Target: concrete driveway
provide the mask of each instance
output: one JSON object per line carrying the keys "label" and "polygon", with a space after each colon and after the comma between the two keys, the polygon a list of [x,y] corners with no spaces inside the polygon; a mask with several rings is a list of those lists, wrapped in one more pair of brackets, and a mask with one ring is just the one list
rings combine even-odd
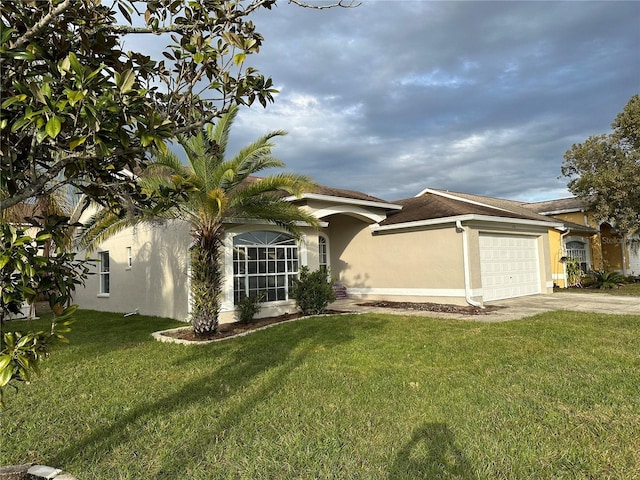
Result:
{"label": "concrete driveway", "polygon": [[628,296],[618,296],[594,293],[573,293],[564,292],[560,293],[535,295],[486,303],[486,306],[494,306],[498,308],[483,315],[465,315],[461,314],[374,307],[358,305],[365,301],[354,299],[337,300],[330,307],[334,309],[362,313],[380,313],[421,316],[427,316],[439,318],[452,318],[485,322],[497,322],[513,320],[524,318],[549,311],[564,310],[616,314],[631,314],[640,315],[640,297]]}

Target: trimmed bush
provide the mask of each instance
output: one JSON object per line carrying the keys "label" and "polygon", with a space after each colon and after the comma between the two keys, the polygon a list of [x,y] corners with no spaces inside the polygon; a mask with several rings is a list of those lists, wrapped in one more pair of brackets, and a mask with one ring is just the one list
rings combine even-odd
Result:
{"label": "trimmed bush", "polygon": [[259,312],[262,308],[261,303],[265,295],[261,294],[256,296],[248,296],[241,299],[238,304],[238,307],[240,315],[240,321],[245,324],[249,324]]}
{"label": "trimmed bush", "polygon": [[304,315],[316,315],[325,312],[328,305],[335,300],[335,293],[332,287],[332,282],[326,270],[322,269],[310,272],[308,267],[301,267],[299,278],[294,281],[293,287],[290,293],[290,297],[296,300],[296,303]]}

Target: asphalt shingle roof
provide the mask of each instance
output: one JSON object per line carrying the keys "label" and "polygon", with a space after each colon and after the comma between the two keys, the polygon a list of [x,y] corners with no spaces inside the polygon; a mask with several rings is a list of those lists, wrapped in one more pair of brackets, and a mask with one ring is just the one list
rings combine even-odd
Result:
{"label": "asphalt shingle roof", "polygon": [[588,209],[588,202],[574,197],[531,203],[523,203],[522,205],[526,208],[538,213],[547,212],[553,212],[567,210],[574,210],[578,211]]}
{"label": "asphalt shingle roof", "polygon": [[471,214],[500,217],[544,221],[549,222],[553,220],[528,211],[517,212],[489,205],[480,205],[439,195],[434,193],[427,193],[419,197],[414,197],[393,202],[403,206],[401,211],[391,214],[379,225],[393,225],[403,223],[458,216]]}

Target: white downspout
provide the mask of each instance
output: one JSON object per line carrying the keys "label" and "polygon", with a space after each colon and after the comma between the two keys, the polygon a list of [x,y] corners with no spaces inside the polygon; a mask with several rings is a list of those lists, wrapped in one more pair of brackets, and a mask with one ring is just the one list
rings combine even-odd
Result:
{"label": "white downspout", "polygon": [[463,227],[460,220],[456,220],[456,230],[460,233],[462,233],[463,251],[464,285],[465,283],[465,298],[468,303],[473,306],[484,308],[481,302],[478,302],[472,299],[471,292],[470,280],[469,261],[468,244],[467,233],[466,227]]}
{"label": "white downspout", "polygon": [[[565,254],[565,250],[566,252],[564,240],[566,236],[570,233],[570,229],[566,227],[563,227],[567,230],[565,232],[561,234],[561,253],[564,258]],[[568,288],[568,281],[566,269],[566,262],[560,262],[562,263],[563,273],[564,289]]]}

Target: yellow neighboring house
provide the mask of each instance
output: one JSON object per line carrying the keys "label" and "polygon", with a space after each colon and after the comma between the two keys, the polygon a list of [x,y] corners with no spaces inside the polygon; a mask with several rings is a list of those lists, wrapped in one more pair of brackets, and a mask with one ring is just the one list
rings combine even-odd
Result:
{"label": "yellow neighboring house", "polygon": [[584,272],[595,270],[617,271],[625,275],[640,276],[640,252],[631,247],[630,239],[626,235],[607,222],[599,222],[589,209],[586,201],[573,197],[527,204],[522,205],[541,215],[549,217],[562,221],[565,227],[565,231],[550,232],[550,245],[553,260],[552,273],[554,280],[559,287],[567,286],[565,263],[561,259],[572,258],[579,262]]}

